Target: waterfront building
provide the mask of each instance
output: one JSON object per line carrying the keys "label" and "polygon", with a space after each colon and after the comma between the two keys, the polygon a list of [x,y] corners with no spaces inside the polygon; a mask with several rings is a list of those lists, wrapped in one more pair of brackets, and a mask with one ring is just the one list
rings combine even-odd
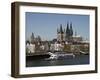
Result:
{"label": "waterfront building", "polygon": [[26,53],[35,53],[35,44],[29,43],[27,43],[26,46]]}
{"label": "waterfront building", "polygon": [[57,28],[57,41],[61,42],[64,41],[70,42],[72,39],[73,34],[72,23],[69,24],[68,22],[67,25],[66,29],[64,28],[63,30],[62,24],[60,24],[60,28]]}
{"label": "waterfront building", "polygon": [[53,43],[51,43],[50,47],[50,51],[54,51],[54,47],[55,48]]}
{"label": "waterfront building", "polygon": [[82,37],[79,35],[75,36],[73,36],[73,42],[82,42]]}
{"label": "waterfront building", "polygon": [[61,42],[64,41],[65,41],[65,30],[63,30],[62,25],[61,23],[60,25],[60,29],[57,29],[57,41]]}
{"label": "waterfront building", "polygon": [[30,43],[28,41],[26,44],[26,53],[30,53],[30,47],[29,49]]}
{"label": "waterfront building", "polygon": [[40,43],[41,42],[41,38],[38,34],[38,36],[34,36],[34,33],[32,33],[30,38],[30,42],[33,43]]}
{"label": "waterfront building", "polygon": [[54,50],[57,51],[62,51],[62,45],[60,43],[56,42],[55,42],[54,46]]}
{"label": "waterfront building", "polygon": [[73,35],[73,42],[82,42],[83,40],[82,36],[76,34],[78,33],[75,31],[75,35]]}
{"label": "waterfront building", "polygon": [[35,44],[30,44],[30,53],[35,53]]}
{"label": "waterfront building", "polygon": [[72,23],[69,24],[68,22],[67,25],[66,29],[62,27],[62,24],[60,24],[60,28],[57,28],[57,41],[61,43],[64,42],[67,44],[75,42],[82,42],[83,40],[82,36],[78,35],[77,34],[76,30],[74,35],[74,33]]}
{"label": "waterfront building", "polygon": [[43,52],[45,50],[45,46],[42,44],[40,47],[40,48]]}

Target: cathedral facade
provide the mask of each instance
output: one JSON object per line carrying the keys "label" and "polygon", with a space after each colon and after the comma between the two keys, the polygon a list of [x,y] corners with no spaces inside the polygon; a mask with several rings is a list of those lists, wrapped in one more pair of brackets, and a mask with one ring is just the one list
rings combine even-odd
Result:
{"label": "cathedral facade", "polygon": [[66,28],[63,28],[61,23],[60,25],[60,28],[57,28],[57,41],[61,42],[64,41],[64,42],[67,41],[67,42],[71,41],[71,39],[73,35],[72,23],[69,24],[68,22]]}

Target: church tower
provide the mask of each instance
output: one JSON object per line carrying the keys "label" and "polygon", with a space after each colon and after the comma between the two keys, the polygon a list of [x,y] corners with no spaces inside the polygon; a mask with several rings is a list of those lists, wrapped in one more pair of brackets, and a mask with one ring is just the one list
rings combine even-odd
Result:
{"label": "church tower", "polygon": [[71,22],[69,26],[69,22],[67,22],[66,35],[66,41],[70,41],[73,35],[72,22]]}
{"label": "church tower", "polygon": [[69,39],[70,34],[69,23],[67,22],[66,34],[66,41],[70,40]]}
{"label": "church tower", "polygon": [[31,43],[35,42],[34,41],[34,37],[35,39],[34,34],[33,32],[31,35]]}
{"label": "church tower", "polygon": [[62,24],[60,24],[60,29],[57,29],[57,41],[62,42],[64,39],[64,31],[62,27]]}
{"label": "church tower", "polygon": [[63,40],[64,41],[66,41],[66,29],[64,28]]}
{"label": "church tower", "polygon": [[66,30],[65,27],[63,30],[62,25],[63,24],[60,24],[60,28],[57,28],[57,41],[61,42],[64,41],[68,41],[68,42],[72,40],[73,33],[72,24],[71,22],[70,25],[68,21],[67,24]]}
{"label": "church tower", "polygon": [[70,36],[69,39],[71,43],[73,39],[73,34],[72,23],[70,23]]}
{"label": "church tower", "polygon": [[73,34],[72,23],[71,21],[70,26],[70,35],[72,38]]}

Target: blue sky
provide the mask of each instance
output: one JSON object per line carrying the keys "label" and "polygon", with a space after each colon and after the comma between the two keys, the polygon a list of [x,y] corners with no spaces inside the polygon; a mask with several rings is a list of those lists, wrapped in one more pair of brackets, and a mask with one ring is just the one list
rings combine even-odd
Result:
{"label": "blue sky", "polygon": [[82,36],[82,37],[86,39],[86,37],[89,41],[89,15],[83,15],[67,14],[62,14],[46,13],[40,13],[26,12],[25,16],[26,18],[26,39],[30,39],[29,38],[32,33],[33,32],[35,36],[36,36],[40,35],[43,40],[52,40],[52,39],[57,37],[57,28],[61,27],[60,26],[61,23],[64,29],[65,28],[67,27],[67,22],[70,22],[68,23],[72,22],[72,25],[74,33],[74,35],[76,30],[77,32],[77,34]]}

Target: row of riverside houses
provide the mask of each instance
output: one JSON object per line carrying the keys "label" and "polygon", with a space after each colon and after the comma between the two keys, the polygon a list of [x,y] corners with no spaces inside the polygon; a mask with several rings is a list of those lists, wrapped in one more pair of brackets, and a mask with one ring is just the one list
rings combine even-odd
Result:
{"label": "row of riverside houses", "polygon": [[76,52],[74,51],[79,52],[81,49],[81,51],[85,51],[88,52],[89,50],[89,42],[83,41],[82,37],[77,35],[76,31],[75,33],[75,37],[73,34],[74,34],[72,26],[72,23],[69,24],[68,22],[67,25],[66,29],[63,29],[62,24],[60,24],[60,28],[57,28],[57,38],[54,39],[50,41],[43,41],[41,37],[42,36],[39,36],[35,37],[33,32],[32,34],[31,37],[31,40],[30,41],[26,41],[26,52],[29,53],[41,52],[54,51],[61,51],[72,52],[72,51]]}

